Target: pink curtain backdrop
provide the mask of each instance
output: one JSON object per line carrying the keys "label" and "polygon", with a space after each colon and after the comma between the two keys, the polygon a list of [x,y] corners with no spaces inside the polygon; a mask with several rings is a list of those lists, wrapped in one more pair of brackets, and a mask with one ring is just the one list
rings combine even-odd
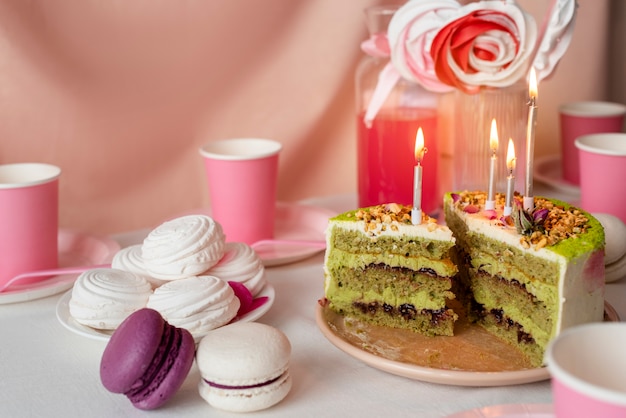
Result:
{"label": "pink curtain backdrop", "polygon": [[[217,139],[248,136],[274,138],[284,144],[280,162],[278,196],[284,201],[344,193],[356,193],[356,154],[353,73],[361,55],[359,45],[366,35],[362,9],[380,1],[292,0],[190,0],[186,1],[98,0],[0,0],[0,163],[39,161],[61,166],[60,226],[102,235],[153,226],[182,212],[210,205],[202,164],[197,149],[205,142]],[[539,86],[540,111],[536,155],[559,153],[557,107],[563,101],[605,98],[609,0],[581,0],[574,39],[555,76]],[[534,14],[540,14],[547,1],[529,0],[521,2]]]}

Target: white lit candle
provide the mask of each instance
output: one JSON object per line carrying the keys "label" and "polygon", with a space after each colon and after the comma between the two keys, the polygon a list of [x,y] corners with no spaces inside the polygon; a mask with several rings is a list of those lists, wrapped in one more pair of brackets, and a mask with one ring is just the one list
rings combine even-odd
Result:
{"label": "white lit candle", "polygon": [[491,122],[490,143],[491,154],[490,161],[490,166],[489,179],[488,192],[487,199],[485,203],[485,210],[491,210],[495,209],[495,174],[497,158],[498,140],[497,127],[495,118]]}
{"label": "white lit candle", "polygon": [[529,86],[529,110],[527,127],[526,150],[526,160],[525,195],[523,201],[524,210],[534,210],[533,181],[533,165],[535,134],[537,111],[536,101],[538,94],[536,74],[534,67],[530,69]]}
{"label": "white lit candle", "polygon": [[512,207],[514,191],[514,186],[515,178],[514,174],[515,168],[515,153],[513,140],[510,138],[508,143],[506,161],[506,165],[509,173],[507,177],[507,184],[506,197],[504,209],[504,216],[509,216],[512,211]]}
{"label": "white lit candle", "polygon": [[423,158],[426,151],[424,144],[424,138],[422,128],[420,127],[417,132],[415,146],[415,154],[416,164],[414,167],[414,182],[413,205],[411,213],[411,219],[413,225],[421,224],[422,220],[421,200],[422,194],[422,170],[421,161]]}

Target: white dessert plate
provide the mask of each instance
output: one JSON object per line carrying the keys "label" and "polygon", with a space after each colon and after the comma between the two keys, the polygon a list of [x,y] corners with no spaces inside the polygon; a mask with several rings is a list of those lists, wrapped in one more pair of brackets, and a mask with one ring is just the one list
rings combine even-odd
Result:
{"label": "white dessert plate", "polygon": [[[370,366],[389,373],[425,382],[463,386],[481,387],[513,385],[547,380],[550,376],[547,367],[504,370],[493,370],[492,363],[509,366],[519,361],[520,353],[485,332],[478,326],[472,326],[469,337],[424,337],[410,331],[371,326],[355,323],[344,325],[342,317],[323,307],[318,303],[316,307],[316,322],[323,335],[334,345],[346,353]],[[619,316],[612,306],[605,301],[605,321],[619,321]],[[490,367],[492,371],[481,371],[463,370],[463,366],[481,364]],[[421,363],[445,363],[447,368],[430,367]]]}
{"label": "white dessert plate", "polygon": [[[104,341],[108,341],[112,335],[113,331],[98,330],[81,324],[75,321],[71,316],[69,310],[69,303],[72,293],[70,289],[58,301],[56,309],[56,314],[57,318],[62,325],[69,330],[79,335],[98,340]],[[267,297],[268,299],[265,303],[256,309],[247,313],[241,317],[235,318],[232,322],[252,322],[258,319],[268,312],[275,300],[275,289],[271,284],[267,283],[256,297]]]}
{"label": "white dessert plate", "polygon": [[554,418],[553,406],[550,404],[506,404],[502,405],[496,405],[473,409],[449,415],[447,418]]}
{"label": "white dessert plate", "polygon": [[[109,263],[114,255],[121,248],[115,240],[109,238],[89,235],[68,230],[60,229],[58,237],[59,267],[84,266]],[[5,304],[35,300],[60,293],[72,287],[79,274],[63,274],[27,284],[21,284],[17,283],[0,293],[0,304]]]}
{"label": "white dessert plate", "polygon": [[561,161],[560,155],[551,155],[549,156],[539,157],[534,160],[534,179],[564,193],[570,194],[572,199],[580,199],[580,188],[576,185],[571,184],[563,179]]}
{"label": "white dessert plate", "polygon": [[[274,240],[301,241],[325,241],[325,232],[329,219],[337,214],[324,208],[294,203],[277,202],[274,235]],[[265,244],[257,248],[256,251],[266,267],[288,264],[297,261],[310,257],[323,250],[318,247],[312,247],[304,245],[294,245],[282,243]],[[198,209],[185,214],[201,214],[210,215],[210,209]]]}

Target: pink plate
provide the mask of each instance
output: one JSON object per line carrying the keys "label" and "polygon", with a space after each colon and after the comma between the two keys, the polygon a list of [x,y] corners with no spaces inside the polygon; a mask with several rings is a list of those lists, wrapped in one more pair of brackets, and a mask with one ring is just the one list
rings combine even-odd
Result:
{"label": "pink plate", "polygon": [[558,155],[551,155],[542,157],[536,158],[534,164],[534,173],[533,173],[535,180],[545,184],[557,190],[571,195],[570,200],[580,200],[580,187],[569,183],[563,179],[561,165],[561,157]]}
{"label": "pink plate", "polygon": [[[337,324],[329,322],[325,314],[325,309],[317,302],[316,309],[316,322],[323,335],[335,346],[346,353],[370,366],[386,372],[416,380],[433,383],[461,386],[468,386],[481,387],[514,385],[542,381],[550,378],[547,367],[541,367],[521,370],[499,371],[473,371],[458,369],[444,369],[416,364],[405,358],[397,359],[401,347],[396,346],[400,340],[375,342],[367,340],[367,331],[360,333],[358,327],[353,328],[353,331],[359,333],[359,341],[367,341],[367,348],[378,348],[376,354],[360,345],[352,342],[342,334]],[[621,320],[613,307],[605,301],[605,320],[616,322]],[[416,343],[411,347],[415,350],[420,350],[424,347],[415,338]],[[388,350],[380,349],[382,343]],[[447,340],[455,337],[442,337]],[[391,355],[387,352],[396,354]],[[452,354],[456,355],[457,351]]]}
{"label": "pink plate", "polygon": [[[120,248],[119,244],[114,240],[110,238],[90,235],[68,230],[60,229],[58,237],[59,261],[59,267],[66,267],[92,265],[109,263],[114,255]],[[33,300],[57,294],[71,288],[78,274],[64,274],[45,279],[40,281],[21,285],[17,283],[6,290],[0,293],[0,304],[6,304]]]}
{"label": "pink plate", "polygon": [[549,404],[506,404],[504,405],[497,405],[474,409],[454,414],[447,417],[448,418],[554,418],[553,407]]}

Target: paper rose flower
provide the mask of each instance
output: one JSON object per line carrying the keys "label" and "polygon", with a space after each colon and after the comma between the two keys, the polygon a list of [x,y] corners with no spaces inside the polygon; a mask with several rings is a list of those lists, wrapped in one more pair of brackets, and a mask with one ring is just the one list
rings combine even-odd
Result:
{"label": "paper rose flower", "polygon": [[537,76],[538,80],[546,78],[551,74],[566,51],[570,43],[573,34],[577,5],[576,0],[557,0],[551,11],[550,19],[544,29],[545,33],[541,37],[541,44],[538,49],[536,57],[533,64],[537,72]]}
{"label": "paper rose flower", "polygon": [[529,67],[529,62],[537,37],[537,31],[533,18],[514,4],[497,1],[487,1],[468,5],[460,9],[462,15],[446,24],[433,39],[430,51],[438,78],[444,83],[470,93],[477,91],[480,86],[505,87],[513,84],[527,74]]}
{"label": "paper rose flower", "polygon": [[537,30],[533,17],[525,12],[514,2],[492,1],[482,1],[462,6],[455,0],[413,0],[408,2],[397,11],[390,23],[388,33],[391,51],[391,59],[398,72],[405,78],[419,83],[431,91],[444,92],[456,88],[469,93],[474,93],[482,86],[503,87],[511,85],[526,75],[530,67],[530,61],[537,39]]}
{"label": "paper rose flower", "polygon": [[445,23],[458,14],[461,5],[455,0],[415,0],[408,2],[397,10],[389,24],[387,36],[390,46],[392,64],[401,76],[405,79],[419,83],[427,89],[436,92],[444,92],[451,91],[453,87],[440,81],[436,75],[430,49],[432,40]]}

